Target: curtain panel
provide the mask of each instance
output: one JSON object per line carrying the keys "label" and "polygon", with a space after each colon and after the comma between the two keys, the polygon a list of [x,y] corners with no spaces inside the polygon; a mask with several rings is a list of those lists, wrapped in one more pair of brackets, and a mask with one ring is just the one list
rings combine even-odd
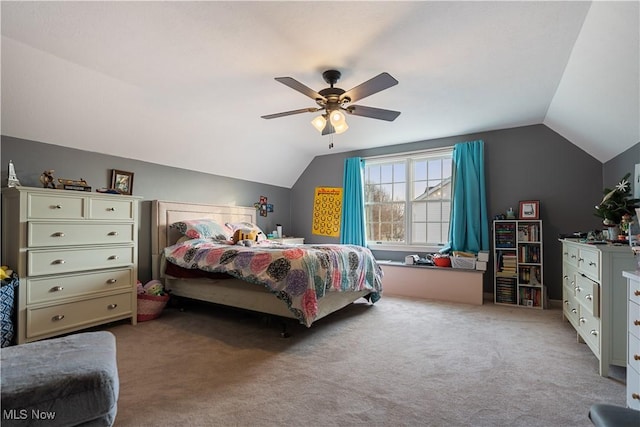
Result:
{"label": "curtain panel", "polygon": [[365,162],[360,157],[346,158],[344,164],[342,219],[341,223],[340,244],[352,244],[366,247],[365,211],[364,204],[364,178]]}

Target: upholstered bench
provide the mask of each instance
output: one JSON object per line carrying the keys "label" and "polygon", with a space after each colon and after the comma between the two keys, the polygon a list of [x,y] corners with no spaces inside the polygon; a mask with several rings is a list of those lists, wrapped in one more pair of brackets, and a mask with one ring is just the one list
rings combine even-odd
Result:
{"label": "upholstered bench", "polygon": [[75,426],[79,425],[96,426],[111,426],[116,418],[119,383],[116,358],[116,345],[114,336],[111,332],[101,331],[82,333],[0,349],[1,377],[1,396],[2,416],[0,423],[3,427],[14,426]]}

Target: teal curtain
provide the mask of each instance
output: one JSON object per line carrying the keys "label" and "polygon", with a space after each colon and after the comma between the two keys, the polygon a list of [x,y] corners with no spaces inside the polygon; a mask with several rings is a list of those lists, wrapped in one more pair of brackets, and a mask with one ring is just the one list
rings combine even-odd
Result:
{"label": "teal curtain", "polygon": [[481,250],[489,250],[489,225],[487,214],[484,166],[484,143],[481,139],[476,141],[455,144],[453,152],[453,187],[451,215],[449,236],[450,240],[448,249],[476,253]]}
{"label": "teal curtain", "polygon": [[364,189],[363,180],[365,167],[364,160],[359,157],[355,157],[345,159],[344,166],[342,214],[340,236],[340,244],[352,244],[366,247],[365,217],[364,202]]}

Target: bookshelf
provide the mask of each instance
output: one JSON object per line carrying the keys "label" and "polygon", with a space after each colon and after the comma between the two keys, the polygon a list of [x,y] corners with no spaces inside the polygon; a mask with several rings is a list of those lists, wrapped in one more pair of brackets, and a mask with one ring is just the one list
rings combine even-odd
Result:
{"label": "bookshelf", "polygon": [[542,220],[494,220],[493,225],[494,284],[494,302],[498,304],[519,306],[540,309],[544,309],[543,261],[542,228]]}

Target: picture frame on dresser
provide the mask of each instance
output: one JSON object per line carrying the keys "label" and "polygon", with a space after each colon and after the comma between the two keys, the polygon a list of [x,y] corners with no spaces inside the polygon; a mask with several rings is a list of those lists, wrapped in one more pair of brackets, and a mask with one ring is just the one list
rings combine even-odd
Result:
{"label": "picture frame on dresser", "polygon": [[528,200],[524,201],[519,201],[519,219],[524,220],[539,220],[539,214],[540,202],[537,200]]}
{"label": "picture frame on dresser", "polygon": [[132,195],[134,173],[115,169],[112,169],[111,180],[111,188],[117,190],[120,194],[127,195]]}

